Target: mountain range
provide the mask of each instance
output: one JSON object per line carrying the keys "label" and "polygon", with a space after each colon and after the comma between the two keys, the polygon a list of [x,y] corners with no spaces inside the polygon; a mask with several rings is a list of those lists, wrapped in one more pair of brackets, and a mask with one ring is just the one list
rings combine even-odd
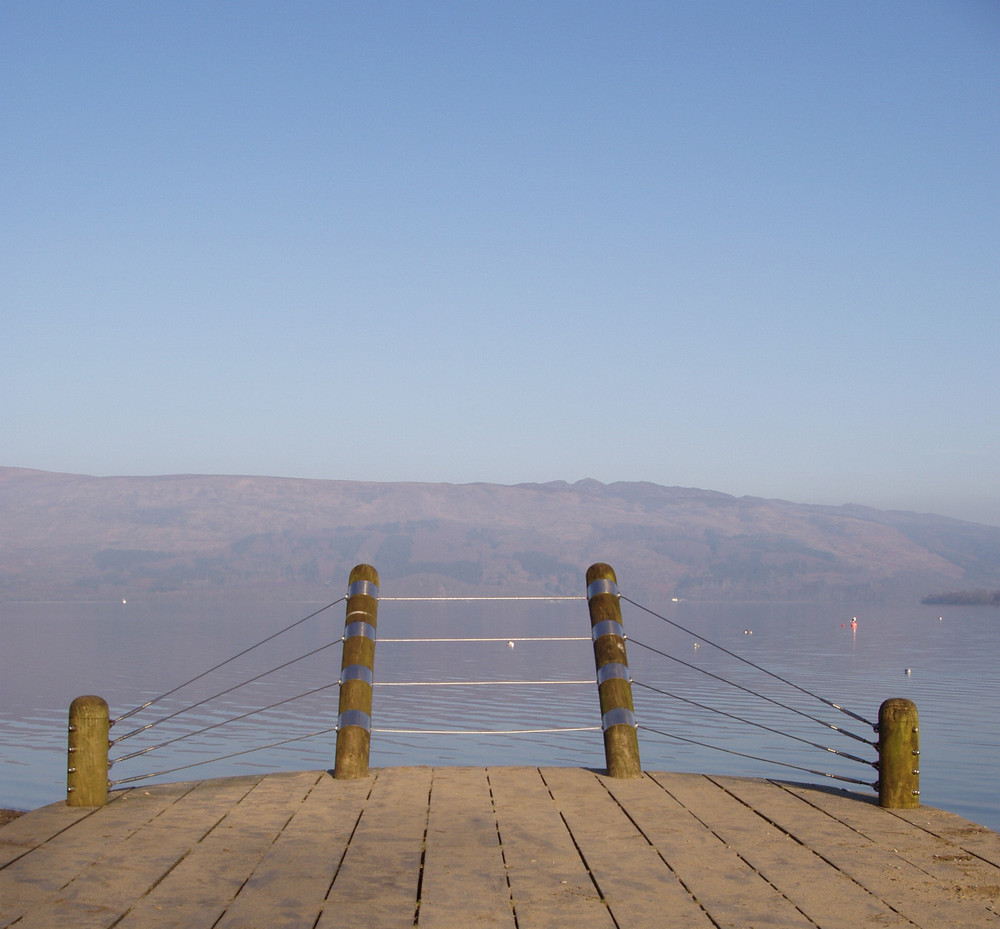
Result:
{"label": "mountain range", "polygon": [[511,485],[336,481],[244,476],[97,477],[0,467],[0,599],[100,600],[142,596],[215,595],[269,599],[322,599],[342,594],[352,565],[366,561],[378,568],[383,595],[570,595],[583,593],[587,565],[606,560],[617,570],[621,591],[640,598],[881,601],[912,600],[941,591],[1000,587],[1000,528],[931,515],[854,506],[811,505],[639,482],[602,483],[592,480]]}

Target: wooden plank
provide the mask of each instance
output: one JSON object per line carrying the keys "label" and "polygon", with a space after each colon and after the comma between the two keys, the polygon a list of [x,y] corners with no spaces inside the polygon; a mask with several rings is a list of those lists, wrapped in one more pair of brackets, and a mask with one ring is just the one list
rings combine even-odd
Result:
{"label": "wooden plank", "polygon": [[495,807],[512,900],[519,929],[561,929],[567,925],[577,929],[614,929],[614,923],[591,878],[588,870],[537,768],[489,768],[487,773]]}
{"label": "wooden plank", "polygon": [[916,809],[894,810],[893,814],[934,835],[943,838],[969,853],[976,856],[993,865],[1000,867],[1000,834],[983,826],[971,822],[955,814],[935,808],[922,806]]}
{"label": "wooden plank", "polygon": [[510,893],[486,771],[481,768],[435,768],[432,782],[418,917],[418,925],[430,929],[465,929],[469,926],[515,926]]}
{"label": "wooden plank", "polygon": [[786,897],[821,929],[855,929],[859,926],[877,925],[886,929],[901,929],[912,925],[840,871],[832,867],[815,853],[772,825],[709,779],[701,775],[658,773],[650,775],[673,799],[687,810]]}
{"label": "wooden plank", "polygon": [[762,877],[750,864],[691,813],[668,797],[660,786],[650,778],[628,779],[601,778],[603,783],[678,878],[719,927],[742,927],[770,920],[788,929],[808,929],[813,925],[790,900]]}
{"label": "wooden plank", "polygon": [[[132,862],[124,848],[133,837],[161,817],[177,818],[184,806],[181,801],[201,786],[197,781],[129,792],[81,820],[71,829],[62,832],[0,872],[0,924],[5,926],[22,916],[22,925],[29,925],[37,919],[44,926],[48,918],[43,910],[36,916],[24,916],[35,907],[57,908],[63,899],[73,900],[80,892],[88,893],[92,885],[91,879],[95,874],[106,883],[121,881],[114,866],[117,854]],[[248,783],[236,788],[234,796],[244,794],[253,784]],[[197,840],[197,835],[187,838],[179,833],[178,838],[189,843]],[[106,866],[94,867],[102,858],[110,863]],[[143,893],[148,887],[147,883],[134,892]],[[123,890],[123,895],[130,898],[132,890]],[[98,900],[100,912],[104,910],[104,904]],[[232,801],[223,801],[223,806],[229,806]],[[215,792],[218,788],[203,788]]]}
{"label": "wooden plank", "polygon": [[821,788],[782,783],[782,786],[806,802],[879,844],[888,847],[915,866],[941,880],[971,885],[1000,886],[1000,870],[997,866],[981,860],[949,840],[923,829],[904,816],[892,815],[897,811],[887,811],[877,806],[875,801]]}
{"label": "wooden plank", "polygon": [[624,814],[594,773],[579,769],[544,768],[540,771],[592,875],[618,927],[668,925],[675,929],[690,927],[707,929],[713,925],[703,909],[659,855],[657,851]]}
{"label": "wooden plank", "polygon": [[413,926],[418,892],[432,772],[429,767],[403,769],[397,768],[378,770],[373,786],[335,879],[316,929],[357,929],[361,926],[377,926],[383,929]]}
{"label": "wooden plank", "polygon": [[96,809],[79,807],[69,807],[63,801],[32,811],[31,816],[21,816],[0,828],[0,871],[14,861],[53,838],[57,835],[93,813]]}
{"label": "wooden plank", "polygon": [[209,830],[149,892],[140,898],[117,925],[122,929],[150,929],[154,927],[175,927],[179,929],[210,929],[251,873],[318,777],[314,771],[304,775],[273,775],[261,780],[231,807],[222,818],[212,824],[211,817],[200,816],[201,823],[210,825]]}
{"label": "wooden plank", "polygon": [[639,780],[613,780],[586,770],[560,768],[382,769],[366,779],[334,781],[326,772],[303,772],[176,784],[117,792],[106,807],[81,813],[58,804],[27,814],[6,846],[15,856],[0,868],[0,926],[16,922],[19,929],[94,929],[175,926],[191,929],[274,929],[318,925],[320,929],[423,926],[440,929],[484,923],[522,929],[687,926],[803,925],[805,917],[821,929],[876,925],[886,929],[1000,926],[1000,835],[933,808],[884,811],[864,797],[820,787],[749,779],[658,773]]}
{"label": "wooden plank", "polygon": [[325,772],[304,798],[281,833],[227,909],[215,929],[296,929],[313,926],[322,911],[337,869],[345,853],[375,779],[375,774],[363,779],[335,780]]}
{"label": "wooden plank", "polygon": [[[1000,915],[991,909],[996,899],[996,888],[961,887],[935,878],[897,854],[891,846],[880,846],[829,815],[817,815],[817,810],[787,790],[776,790],[774,784],[748,779],[713,777],[714,781],[770,820],[778,827],[812,849],[896,911],[921,927],[940,927],[950,929],[979,929],[988,924],[1000,926]],[[893,815],[887,811],[879,811],[887,816]]]}

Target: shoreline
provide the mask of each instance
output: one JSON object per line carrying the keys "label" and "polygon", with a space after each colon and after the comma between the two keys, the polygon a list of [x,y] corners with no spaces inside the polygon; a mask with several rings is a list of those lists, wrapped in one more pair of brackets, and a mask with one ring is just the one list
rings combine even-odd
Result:
{"label": "shoreline", "polygon": [[20,810],[0,808],[0,828],[25,814],[28,811]]}

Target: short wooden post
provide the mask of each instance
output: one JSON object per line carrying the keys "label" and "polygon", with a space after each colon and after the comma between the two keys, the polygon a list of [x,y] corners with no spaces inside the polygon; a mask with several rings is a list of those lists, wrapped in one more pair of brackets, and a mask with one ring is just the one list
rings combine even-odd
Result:
{"label": "short wooden post", "polygon": [[107,702],[99,696],[88,695],[78,697],[72,701],[69,714],[67,781],[67,806],[96,807],[106,804],[108,791],[109,709]]}
{"label": "short wooden post", "polygon": [[900,698],[892,698],[882,703],[879,712],[878,747],[878,783],[879,805],[884,808],[901,809],[919,807],[919,730],[917,708],[911,700]]}
{"label": "short wooden post", "polygon": [[636,778],[642,775],[630,677],[628,667],[616,575],[611,566],[603,563],[590,565],[586,575],[588,604],[591,623],[608,776],[619,778]]}
{"label": "short wooden post", "polygon": [[374,567],[362,563],[353,568],[350,575],[346,613],[342,663],[334,776],[341,779],[360,778],[368,775],[370,744],[374,653],[377,621],[378,575]]}

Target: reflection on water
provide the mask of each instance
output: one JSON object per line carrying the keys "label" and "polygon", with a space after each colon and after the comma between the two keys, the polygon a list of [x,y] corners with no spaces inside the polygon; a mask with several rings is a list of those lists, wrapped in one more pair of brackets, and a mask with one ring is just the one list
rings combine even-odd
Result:
{"label": "reflection on water", "polygon": [[[829,604],[650,604],[668,623],[623,601],[643,764],[649,770],[699,771],[827,782],[824,774],[874,783],[872,728],[718,649],[711,642],[871,721],[883,699],[900,696],[915,700],[921,716],[922,799],[1000,830],[1000,807],[992,787],[1000,759],[1000,644],[996,610],[913,606],[847,607]],[[579,602],[380,603],[376,684],[436,684],[432,686],[376,686],[372,765],[457,764],[605,765],[586,604]],[[126,604],[1,604],[4,651],[0,661],[0,805],[30,808],[64,797],[65,729],[68,704],[79,694],[96,693],[108,700],[114,717],[156,697],[313,611],[316,604],[132,602]],[[136,732],[112,748],[110,757],[145,752],[114,766],[113,780],[163,771],[163,781],[258,771],[332,767],[344,607],[341,603],[113,727],[114,739]],[[313,650],[313,655],[182,713],[178,712]],[[397,642],[422,637],[501,638],[500,642]],[[565,642],[506,642],[533,635],[575,638]],[[217,724],[269,705],[266,711],[217,728]],[[533,734],[521,730],[557,728],[579,731]],[[483,686],[440,686],[455,681],[483,681]],[[454,736],[412,730],[471,730]],[[846,788],[870,793],[869,788],[843,781]]]}

